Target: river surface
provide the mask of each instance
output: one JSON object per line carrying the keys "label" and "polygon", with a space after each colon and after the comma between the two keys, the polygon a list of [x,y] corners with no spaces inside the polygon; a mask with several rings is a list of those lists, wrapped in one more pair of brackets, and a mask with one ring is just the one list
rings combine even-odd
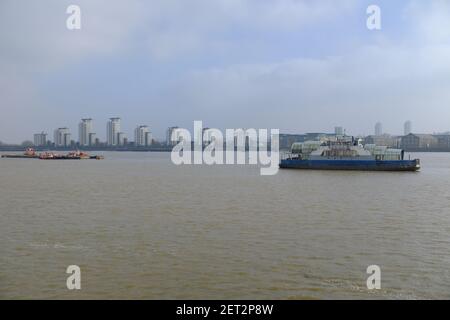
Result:
{"label": "river surface", "polygon": [[[0,159],[0,299],[286,299],[450,299],[450,153],[412,154],[422,160],[422,172],[415,173],[351,172],[286,170],[272,176],[261,176],[258,166],[174,166],[168,153],[105,152],[105,161],[47,161],[31,159]],[[66,286],[66,267],[77,264],[81,269],[81,290],[68,290]],[[377,264],[381,269],[381,290],[368,290],[366,268]]]}

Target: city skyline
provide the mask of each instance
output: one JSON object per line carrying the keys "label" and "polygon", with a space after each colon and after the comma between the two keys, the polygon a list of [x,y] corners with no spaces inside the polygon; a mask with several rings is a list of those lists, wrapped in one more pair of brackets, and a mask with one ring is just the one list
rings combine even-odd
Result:
{"label": "city skyline", "polygon": [[[86,146],[94,144],[96,140],[104,142],[108,145],[119,145],[119,133],[122,138],[128,140],[128,133],[121,131],[122,123],[122,117],[112,117],[106,120],[106,130],[104,135],[94,132],[94,123],[95,119],[89,118],[81,118],[76,131],[70,126],[65,126],[59,127],[53,130],[53,138],[55,135],[55,130],[62,129],[67,130],[69,134],[76,133],[77,139],[71,139],[82,145]],[[450,129],[442,131],[433,130],[430,132],[422,132],[413,130],[412,121],[406,120],[394,131],[384,131],[384,122],[378,121],[375,123],[373,131],[368,130],[363,133],[356,133],[350,128],[352,135],[357,136],[384,135],[384,134],[396,136],[406,135],[410,133],[423,134],[437,134],[450,132]],[[36,136],[40,134],[44,134],[48,136],[50,129],[38,130],[32,134],[33,138],[26,137],[24,140],[12,142],[4,140],[0,137],[0,142],[7,144],[19,144],[25,141],[32,141],[43,138]],[[153,130],[149,131],[151,139],[160,142],[167,142],[167,128],[179,128],[179,126],[166,127],[163,134],[157,136],[153,134]],[[312,132],[332,132],[331,127],[321,130],[313,130],[309,131],[301,130],[280,130],[286,134],[294,134]],[[136,141],[136,131],[137,127],[145,127],[151,130],[148,125],[136,125],[126,126],[131,128],[129,137],[134,137],[133,143]],[[341,126],[335,126],[334,131],[339,130],[345,133],[348,128]]]}
{"label": "city skyline", "polygon": [[[166,133],[164,137],[154,137],[150,126],[141,124],[134,127],[131,137],[134,137],[134,141],[129,139],[127,133],[121,131],[122,117],[113,117],[106,121],[106,130],[105,139],[100,139],[94,131],[94,119],[90,118],[82,118],[78,125],[78,136],[78,140],[72,138],[72,131],[67,127],[59,127],[53,130],[53,141],[48,138],[48,134],[46,130],[34,133],[32,139],[26,139],[20,143],[29,141],[33,141],[35,146],[45,146],[51,143],[58,147],[67,147],[75,144],[81,147],[89,147],[103,144],[110,147],[127,145],[129,142],[138,147],[151,146],[154,142],[169,145],[175,145],[168,140],[174,130],[181,127],[177,126],[172,126],[166,127]],[[334,134],[339,135],[349,135],[357,137],[380,137],[383,141],[382,137],[398,137],[405,136],[411,133],[422,135],[450,135],[450,131],[440,132],[435,131],[427,133],[420,133],[413,130],[413,124],[409,119],[403,123],[403,134],[395,134],[383,131],[383,123],[379,121],[375,123],[373,134],[355,134],[341,126],[334,126]],[[303,131],[289,132],[280,131],[280,134],[287,135],[301,135],[317,133],[332,134],[333,130],[314,130],[310,132]],[[209,127],[204,127],[203,132],[209,129]],[[8,145],[18,145],[19,143],[11,143]]]}
{"label": "city skyline", "polygon": [[[111,137],[118,137],[118,133],[128,140],[128,136],[136,138],[136,127],[144,127],[151,128],[147,125],[135,125],[127,123],[127,128],[131,128],[129,136],[127,132],[121,131],[122,121],[122,117],[113,117],[105,120],[106,126],[105,134],[99,134],[93,131],[93,124],[96,119],[88,118],[82,118],[77,126],[66,126],[58,127],[53,130],[51,128],[38,130],[30,135],[35,138],[26,137],[22,140],[13,142],[0,138],[0,142],[6,144],[19,144],[25,141],[29,141],[35,139],[42,139],[35,136],[41,134],[49,135],[49,132],[53,132],[53,137],[55,137],[55,130],[62,129],[67,130],[70,135],[75,134],[78,138],[73,140],[85,146],[92,144],[97,140],[104,142],[109,145],[119,145],[118,140],[115,138],[114,143],[109,142]],[[351,132],[353,136],[388,135],[399,136],[411,133],[420,134],[440,134],[450,132],[450,125],[448,130],[442,130],[420,131],[414,130],[412,121],[408,120],[398,125],[395,131],[385,131],[383,122],[377,121],[374,125],[374,129],[368,128],[362,132],[356,133],[351,128],[340,126],[334,126],[335,131],[338,129],[348,133]],[[297,130],[280,130],[286,134],[293,134],[313,132],[332,132],[332,125],[328,128],[305,131],[300,128]],[[166,127],[162,134],[157,136],[153,134],[153,129],[150,133],[151,137],[154,141],[167,142],[167,128],[181,128],[178,126]],[[108,133],[112,129],[108,129],[111,119],[117,119],[120,123],[114,125],[114,132]],[[80,130],[84,130],[85,134],[81,134]],[[87,125],[85,121],[90,121]],[[212,126],[210,128],[216,128]],[[75,130],[72,128],[78,128]],[[102,130],[97,131],[102,132]]]}

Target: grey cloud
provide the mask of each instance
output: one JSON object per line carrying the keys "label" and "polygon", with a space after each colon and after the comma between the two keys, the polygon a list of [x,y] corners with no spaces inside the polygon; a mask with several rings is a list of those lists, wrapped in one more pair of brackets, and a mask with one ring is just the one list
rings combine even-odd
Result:
{"label": "grey cloud", "polygon": [[436,117],[450,118],[450,111],[446,106],[450,101],[450,94],[447,89],[450,84],[450,53],[450,46],[436,48],[431,46],[416,51],[406,47],[373,45],[361,48],[344,56],[319,59],[299,59],[273,64],[251,65],[240,65],[194,73],[187,79],[183,79],[184,96],[183,100],[190,104],[184,107],[190,113],[207,116],[208,121],[230,125],[238,122],[240,126],[263,127],[277,126],[281,129],[303,131],[330,130],[333,124],[343,124],[355,133],[372,133],[366,129],[371,128],[376,118],[382,120],[393,133],[401,133],[402,121],[409,118],[418,123],[435,123],[439,126],[435,129],[447,130],[450,126],[445,120],[439,121]]}
{"label": "grey cloud", "polygon": [[[189,63],[177,70],[167,86],[146,99],[154,107],[148,109],[161,137],[165,126],[172,124],[189,125],[193,119],[202,119],[209,126],[256,127],[276,127],[291,131],[329,130],[333,125],[344,125],[355,133],[366,133],[376,120],[383,121],[385,129],[399,133],[402,120],[411,119],[418,130],[449,130],[448,118],[450,57],[449,38],[450,5],[445,1],[424,2],[415,0],[406,5],[402,22],[411,28],[393,42],[387,29],[370,39],[356,39],[345,54],[333,57],[291,58],[285,61],[272,60],[266,63],[232,65],[226,55],[250,49],[257,59],[264,48],[246,38],[240,38],[239,33],[251,32],[289,35],[301,31],[305,26],[312,30],[354,10],[358,5],[358,1],[338,1],[252,0],[248,1],[228,0],[102,1],[78,0],[83,16],[81,33],[65,29],[66,7],[74,1],[19,1],[3,0],[0,5],[0,113],[0,139],[12,141],[29,138],[31,133],[46,128],[50,129],[77,113],[63,105],[57,105],[38,88],[49,75],[64,77],[65,71],[75,66],[109,57],[132,56],[139,52],[148,57],[149,64],[176,62],[180,59],[208,59],[210,53],[221,53],[220,67],[195,70]],[[121,109],[106,97],[98,97],[103,108]],[[81,103],[91,98],[94,93],[76,98]],[[132,110],[146,111],[142,105]]]}

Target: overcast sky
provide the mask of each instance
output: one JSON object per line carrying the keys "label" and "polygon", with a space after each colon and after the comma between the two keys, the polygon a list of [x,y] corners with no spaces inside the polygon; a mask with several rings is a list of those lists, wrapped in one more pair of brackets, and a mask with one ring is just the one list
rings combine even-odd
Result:
{"label": "overcast sky", "polygon": [[[79,119],[92,116],[95,130],[103,141],[105,135],[107,118],[121,116],[124,130],[132,139],[132,129],[139,124],[149,124],[155,137],[163,138],[166,127],[176,125],[191,129],[194,120],[203,120],[205,126],[221,128],[251,127],[256,128],[278,128],[283,132],[305,132],[332,131],[335,126],[344,126],[351,134],[371,134],[377,121],[383,122],[384,131],[400,135],[405,120],[412,120],[414,132],[450,131],[450,1],[364,1],[342,0],[156,0],[152,1],[124,0],[0,0],[0,141],[13,143],[32,139],[32,134],[44,130],[51,135],[55,127],[68,126],[76,139]],[[382,30],[369,31],[366,26],[366,7],[375,3],[381,8]],[[66,8],[71,4],[79,5],[82,13],[82,30],[67,30],[66,25]]]}

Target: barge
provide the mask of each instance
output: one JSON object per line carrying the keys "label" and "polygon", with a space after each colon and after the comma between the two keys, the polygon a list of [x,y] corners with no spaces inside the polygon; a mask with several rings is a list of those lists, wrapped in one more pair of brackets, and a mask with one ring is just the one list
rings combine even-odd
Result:
{"label": "barge", "polygon": [[7,154],[0,156],[3,158],[7,158],[22,159],[39,158],[39,156],[35,151],[35,150],[31,148],[27,148],[25,152],[22,154]]}
{"label": "barge", "polygon": [[91,156],[88,154],[83,152],[77,151],[73,152],[71,152],[65,155],[57,154],[46,152],[39,155],[39,159],[44,160],[78,160],[91,159],[100,160],[105,158],[102,156],[94,155],[96,156]]}
{"label": "barge", "polygon": [[350,170],[373,171],[420,171],[420,159],[404,160],[405,155],[403,150],[389,148],[385,146],[377,146],[372,144],[362,145],[360,140],[356,140],[352,137],[343,136],[324,141],[309,141],[301,143],[294,143],[291,148],[291,152],[281,159],[279,167],[285,169],[301,169],[324,170]]}
{"label": "barge", "polygon": [[84,152],[78,151],[70,152],[67,154],[59,154],[51,152],[45,152],[37,154],[33,148],[29,148],[22,154],[8,154],[0,156],[3,158],[11,158],[16,159],[20,158],[22,159],[26,158],[29,159],[52,160],[76,160],[91,159],[100,160],[104,159],[104,156],[96,155],[91,156]]}

